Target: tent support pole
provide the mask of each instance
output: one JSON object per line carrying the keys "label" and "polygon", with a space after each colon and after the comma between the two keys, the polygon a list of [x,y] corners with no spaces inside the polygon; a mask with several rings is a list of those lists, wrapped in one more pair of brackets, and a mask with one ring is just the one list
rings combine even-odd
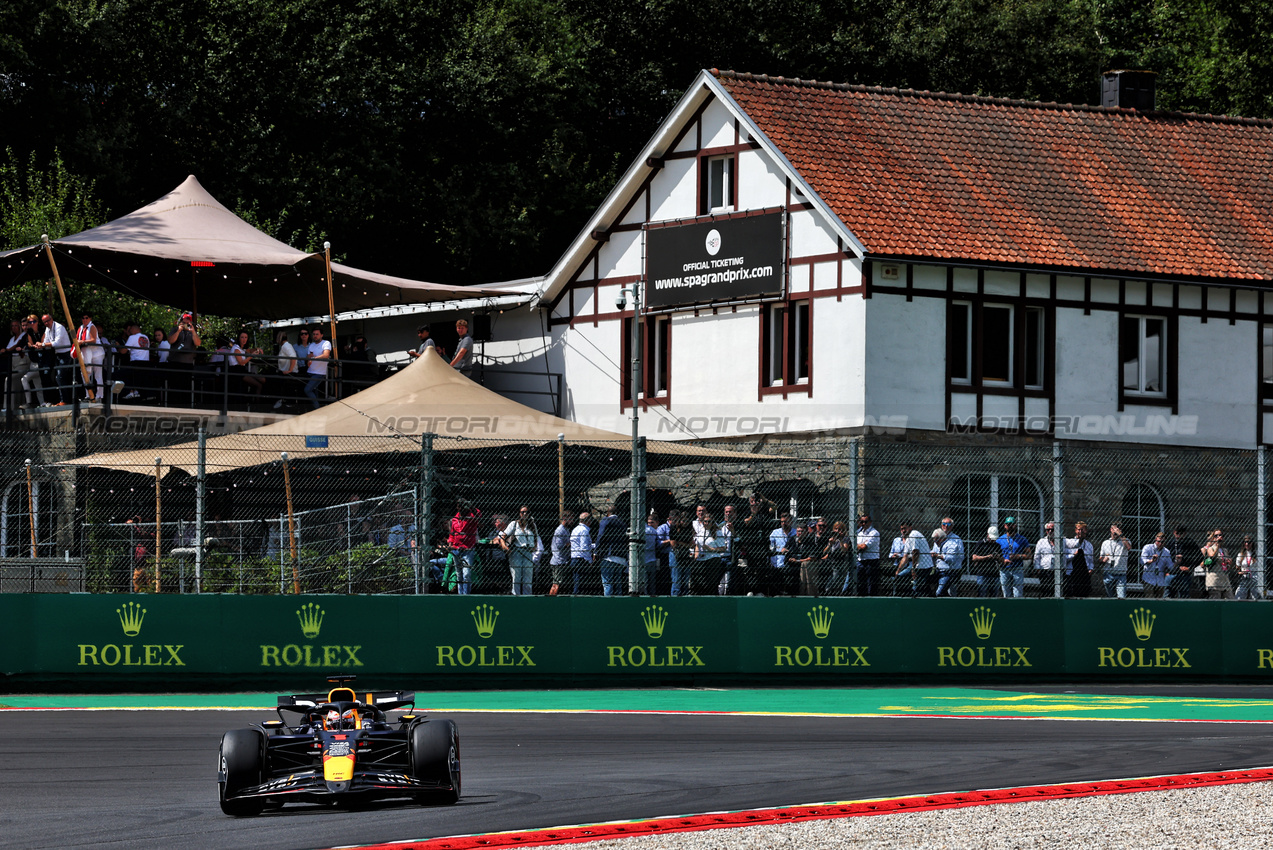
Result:
{"label": "tent support pole", "polygon": [[31,541],[31,557],[34,559],[38,557],[36,522],[36,517],[33,496],[32,469],[32,462],[29,458],[25,460],[28,503],[28,513]]}
{"label": "tent support pole", "polygon": [[294,594],[299,596],[300,592],[298,566],[298,556],[292,493],[290,482],[289,460],[287,452],[282,452],[281,456],[284,478],[286,503],[288,520],[289,540],[289,547],[292,563],[293,585]]}
{"label": "tent support pole", "polygon": [[86,389],[89,385],[88,371],[78,341],[77,334],[71,332],[77,324],[73,321],[64,290],[51,248],[51,244],[48,236],[44,234],[42,239],[67,323],[66,327],[71,340],[76,359],[80,368],[83,381]]}
{"label": "tent support pole", "polygon": [[342,396],[341,389],[342,384],[338,359],[337,321],[334,306],[330,242],[324,242],[324,254],[331,334],[331,344],[332,348],[331,359],[336,366],[335,374],[336,380],[335,392],[338,399]]}

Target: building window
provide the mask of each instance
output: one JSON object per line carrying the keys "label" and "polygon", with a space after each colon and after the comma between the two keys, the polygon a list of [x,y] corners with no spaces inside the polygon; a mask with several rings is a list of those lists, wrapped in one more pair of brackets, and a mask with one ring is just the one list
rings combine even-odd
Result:
{"label": "building window", "polygon": [[951,486],[949,505],[950,516],[955,521],[957,531],[967,541],[982,540],[989,525],[994,525],[1001,529],[1003,521],[1011,516],[1015,519],[1018,532],[1031,540],[1037,539],[1043,526],[1043,495],[1038,485],[1031,479],[1023,476],[988,474],[974,474],[958,477]]}
{"label": "building window", "polygon": [[949,380],[954,384],[1027,389],[1041,391],[1045,388],[1046,360],[1046,316],[1044,307],[1015,307],[1011,305],[965,301],[952,302],[947,315]]}
{"label": "building window", "polygon": [[1266,324],[1261,326],[1261,360],[1260,369],[1261,381],[1260,396],[1265,404],[1273,404],[1273,325]]}
{"label": "building window", "polygon": [[1152,543],[1156,534],[1166,530],[1165,507],[1162,499],[1154,488],[1146,484],[1138,483],[1125,492],[1122,503],[1121,528],[1133,548],[1128,557],[1128,576],[1131,581],[1140,581],[1142,565],[1138,556],[1139,550],[1147,544]]}
{"label": "building window", "polygon": [[704,158],[701,163],[702,197],[700,213],[704,214],[717,211],[732,210],[736,205],[736,191],[735,180],[736,160],[734,154]]}
{"label": "building window", "polygon": [[1124,315],[1121,320],[1120,335],[1120,359],[1122,371],[1122,388],[1124,395],[1163,397],[1168,396],[1168,364],[1169,358],[1167,321],[1164,317]]}
{"label": "building window", "polygon": [[812,340],[811,302],[808,298],[788,302],[763,305],[761,311],[761,391],[779,389],[787,391],[794,387],[808,388],[811,382]]}
{"label": "building window", "polygon": [[[665,403],[670,393],[671,331],[670,315],[651,315],[643,318],[641,323],[642,343],[641,381],[638,391],[644,403]],[[632,400],[631,371],[631,343],[633,318],[628,317],[622,321],[622,349],[621,399],[624,406],[629,406]]]}

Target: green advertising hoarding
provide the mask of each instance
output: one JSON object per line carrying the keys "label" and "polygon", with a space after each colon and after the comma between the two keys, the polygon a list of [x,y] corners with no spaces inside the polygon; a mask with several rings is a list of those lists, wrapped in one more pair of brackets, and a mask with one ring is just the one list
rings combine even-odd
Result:
{"label": "green advertising hoarding", "polygon": [[10,691],[40,683],[75,689],[276,686],[310,685],[328,673],[345,672],[423,687],[514,687],[792,682],[851,685],[908,678],[958,683],[1088,680],[1160,682],[1273,678],[1273,607],[1233,602],[1140,600],[708,598],[290,596],[262,597],[222,596],[12,594],[0,596],[3,686]]}

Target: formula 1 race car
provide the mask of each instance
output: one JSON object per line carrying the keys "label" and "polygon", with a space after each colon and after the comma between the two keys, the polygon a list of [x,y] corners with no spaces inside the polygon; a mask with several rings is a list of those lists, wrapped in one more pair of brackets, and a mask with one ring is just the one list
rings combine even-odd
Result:
{"label": "formula 1 race car", "polygon": [[[460,748],[457,727],[451,720],[432,720],[414,712],[415,693],[403,691],[357,693],[348,685],[353,676],[328,678],[336,686],[325,694],[280,695],[277,707],[279,719],[265,721],[251,728],[232,730],[222,736],[218,765],[219,799],[223,813],[240,818],[260,814],[267,805],[278,806],[286,802],[342,802],[352,805],[373,799],[409,797],[424,805],[457,803],[461,790]],[[389,711],[404,711],[392,720]]]}

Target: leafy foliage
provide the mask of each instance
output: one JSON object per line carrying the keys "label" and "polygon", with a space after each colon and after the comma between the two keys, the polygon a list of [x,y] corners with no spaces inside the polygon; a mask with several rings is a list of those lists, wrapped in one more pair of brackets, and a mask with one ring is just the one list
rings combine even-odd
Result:
{"label": "leafy foliage", "polygon": [[1239,0],[632,0],[357,0],[338,5],[320,0],[16,0],[0,16],[0,142],[26,157],[51,158],[58,149],[72,172],[91,176],[109,208],[125,212],[161,196],[193,171],[217,197],[238,199],[251,220],[305,249],[326,238],[355,266],[450,283],[496,280],[545,272],[702,67],[717,67],[804,78],[1069,102],[1096,102],[1101,70],[1143,67],[1157,72],[1161,108],[1273,117],[1269,39],[1273,9]]}

